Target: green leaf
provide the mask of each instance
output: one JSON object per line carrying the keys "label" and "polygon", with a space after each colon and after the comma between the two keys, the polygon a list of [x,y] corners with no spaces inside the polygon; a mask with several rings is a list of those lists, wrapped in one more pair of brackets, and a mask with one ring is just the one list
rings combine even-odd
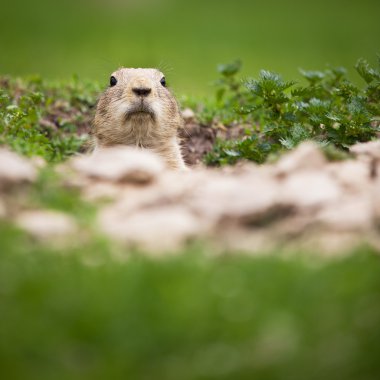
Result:
{"label": "green leaf", "polygon": [[224,149],[224,151],[228,156],[235,157],[239,157],[240,155],[240,153],[234,150],[226,149]]}
{"label": "green leaf", "polygon": [[325,78],[326,74],[320,71],[308,71],[301,69],[299,69],[300,72],[302,76],[310,82],[310,84],[314,85],[321,81]]}
{"label": "green leaf", "polygon": [[224,76],[226,77],[230,77],[236,74],[240,71],[242,66],[242,62],[239,60],[237,60],[233,62],[228,64],[219,64],[217,67],[218,72]]}
{"label": "green leaf", "polygon": [[355,66],[356,69],[360,76],[365,80],[367,84],[370,84],[374,79],[380,80],[380,74],[378,70],[373,69],[365,59],[361,58],[362,59],[359,59]]}

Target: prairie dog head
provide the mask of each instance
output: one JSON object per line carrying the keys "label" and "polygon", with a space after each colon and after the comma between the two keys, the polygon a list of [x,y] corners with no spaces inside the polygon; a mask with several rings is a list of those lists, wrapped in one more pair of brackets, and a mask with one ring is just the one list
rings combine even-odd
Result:
{"label": "prairie dog head", "polygon": [[100,146],[109,146],[119,144],[144,146],[149,147],[164,143],[168,139],[176,136],[177,130],[183,123],[177,102],[166,86],[164,74],[156,69],[130,68],[121,68],[111,74],[109,86],[100,97],[97,106],[94,122],[94,134]]}

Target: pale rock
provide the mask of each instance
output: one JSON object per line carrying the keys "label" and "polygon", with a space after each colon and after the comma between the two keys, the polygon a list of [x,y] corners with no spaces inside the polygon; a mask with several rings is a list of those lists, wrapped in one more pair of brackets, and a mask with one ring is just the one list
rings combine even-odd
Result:
{"label": "pale rock", "polygon": [[275,166],[275,171],[277,175],[282,176],[298,171],[303,170],[314,170],[323,168],[326,164],[326,160],[323,154],[319,148],[315,143],[309,141],[301,144],[294,150],[284,155],[278,162]]}
{"label": "pale rock", "polygon": [[105,201],[111,201],[119,199],[126,191],[126,187],[118,183],[99,181],[92,181],[94,182],[83,187],[82,191],[83,195],[83,199],[90,202]]}
{"label": "pale rock", "polygon": [[32,165],[33,164],[37,169],[41,169],[46,167],[47,163],[43,157],[39,156],[35,156],[31,158]]}
{"label": "pale rock", "polygon": [[131,246],[136,246],[149,252],[155,252],[174,251],[178,249],[190,238],[200,235],[202,229],[202,225],[198,219],[184,207],[179,205],[174,205],[140,210],[130,215],[123,213],[116,207],[110,206],[100,212],[98,222],[100,229],[110,237],[126,243]]}
{"label": "pale rock", "polygon": [[182,116],[185,122],[191,122],[195,120],[195,114],[193,110],[189,108],[185,108],[182,112]]}
{"label": "pale rock", "polygon": [[348,161],[337,162],[329,164],[326,169],[337,182],[346,190],[357,193],[363,191],[367,191],[370,184],[370,169],[369,165],[362,161],[356,160],[346,160]]}
{"label": "pale rock", "polygon": [[166,201],[179,199],[184,200],[189,196],[197,192],[199,187],[202,187],[204,183],[214,177],[214,171],[212,170],[202,168],[202,169],[197,168],[187,172],[165,171],[160,177],[157,182],[157,186],[154,190],[161,194],[165,197]]}
{"label": "pale rock", "polygon": [[7,214],[5,205],[3,201],[2,200],[1,198],[0,201],[0,218],[4,218],[6,215]]}
{"label": "pale rock", "polygon": [[199,187],[188,200],[188,204],[197,214],[202,215],[204,219],[211,221],[211,223],[218,223],[224,219],[255,219],[259,217],[276,204],[278,197],[276,181],[267,176],[250,174],[249,176],[243,175],[238,177],[229,175],[211,177],[203,182],[202,186]]}
{"label": "pale rock", "polygon": [[261,230],[244,229],[238,226],[228,226],[214,235],[213,248],[210,254],[215,254],[227,253],[232,254],[236,253],[240,254],[242,253],[254,256],[264,256],[272,253],[281,246],[280,242],[270,229],[259,229]]}
{"label": "pale rock", "polygon": [[376,223],[377,224],[377,228],[380,229],[380,176],[375,179],[375,180],[371,189],[370,195],[372,200],[372,205]]}
{"label": "pale rock", "polygon": [[163,161],[157,155],[150,151],[136,148],[126,147],[114,147],[96,150],[92,155],[84,155],[73,158],[71,162],[72,167],[81,174],[99,180],[117,182],[148,183],[156,179],[159,174],[163,171],[165,167]]}
{"label": "pale rock", "polygon": [[262,170],[264,166],[258,164],[251,161],[242,160],[231,166],[229,165],[223,166],[213,170],[219,175],[230,175],[239,177],[243,175],[247,175],[257,176],[263,173],[265,175],[269,175],[269,167],[265,166],[265,171]]}
{"label": "pale rock", "polygon": [[350,152],[357,156],[368,156],[372,158],[379,159],[380,157],[380,140],[374,140],[376,141],[371,141],[363,143],[358,143],[350,147]]}
{"label": "pale rock", "polygon": [[113,186],[104,186],[104,182],[99,183],[95,182],[93,187],[85,190],[86,199],[103,198],[113,199],[116,208],[127,215],[142,209],[172,205],[186,205],[191,195],[197,192],[198,187],[203,184],[205,176],[199,172],[191,172],[191,176],[187,173],[170,171],[164,171],[156,181],[148,186],[144,186],[133,184],[121,184],[105,183]]}
{"label": "pale rock", "polygon": [[294,209],[291,209],[292,212],[285,216],[284,218],[274,222],[267,226],[267,229],[271,231],[272,236],[277,236],[281,237],[281,241],[292,240],[299,238],[303,234],[310,228],[312,227],[315,218],[313,214],[309,212],[304,212],[304,210],[299,210],[296,213]]}
{"label": "pale rock", "polygon": [[318,171],[301,171],[287,177],[278,185],[280,189],[282,203],[296,206],[298,208],[306,208],[318,206],[338,200],[342,194],[341,190],[337,184],[326,172]]}
{"label": "pale rock", "polygon": [[[118,213],[124,213],[124,215],[129,215],[136,211],[139,212],[139,210],[155,207],[163,206],[168,203],[167,198],[163,193],[157,190],[157,186],[120,186],[119,188],[115,188],[113,196],[111,191],[108,192],[108,199],[113,200],[112,207],[118,210]],[[175,199],[170,199],[169,203],[171,204],[175,203]],[[107,198],[107,196],[103,191],[103,198]]]}
{"label": "pale rock", "polygon": [[315,220],[326,226],[333,231],[367,231],[372,228],[374,215],[373,205],[369,196],[358,197],[352,196],[344,198],[337,202],[319,211],[316,216]]}
{"label": "pale rock", "polygon": [[[289,249],[308,252],[309,258],[328,259],[338,259],[349,256],[360,246],[368,242],[365,235],[361,233],[354,233],[351,231],[324,231],[314,231],[305,235],[305,236],[292,244],[289,244]],[[316,264],[315,259],[312,265]]]}
{"label": "pale rock", "polygon": [[61,212],[50,210],[34,210],[32,211],[25,211],[21,213],[16,217],[15,222],[17,226],[29,233],[35,237],[43,240],[59,238],[72,234],[77,230],[77,225],[73,218],[66,214]]}
{"label": "pale rock", "polygon": [[36,180],[37,176],[37,171],[31,162],[15,153],[8,150],[8,149],[0,148],[0,189],[8,186],[25,182],[32,182]]}

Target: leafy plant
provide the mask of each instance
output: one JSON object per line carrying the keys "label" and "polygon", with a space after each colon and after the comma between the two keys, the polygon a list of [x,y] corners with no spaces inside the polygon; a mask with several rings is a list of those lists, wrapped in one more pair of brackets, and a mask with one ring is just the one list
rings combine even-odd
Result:
{"label": "leafy plant", "polygon": [[94,84],[79,82],[77,78],[65,83],[48,83],[37,77],[33,77],[23,80],[4,77],[0,79],[1,88],[0,93],[0,144],[5,144],[20,153],[29,156],[41,156],[49,162],[60,162],[70,155],[78,151],[83,142],[83,133],[87,131],[90,125],[91,109],[96,99],[98,87]]}
{"label": "leafy plant", "polygon": [[[261,71],[258,79],[250,79],[243,81],[246,91],[240,91],[235,84],[239,67],[234,66],[235,70],[228,70],[229,66],[224,66],[228,75],[224,73],[220,83],[225,90],[222,95],[229,100],[223,106],[234,105],[235,117],[240,114],[240,122],[247,122],[247,114],[254,127],[241,139],[235,142],[219,140],[213,151],[206,156],[205,161],[209,164],[231,164],[242,158],[262,163],[269,154],[293,148],[303,141],[309,139],[316,141],[322,146],[332,145],[338,149],[345,150],[354,143],[367,141],[377,136],[379,131],[380,99],[380,58],[378,69],[372,68],[365,59],[360,59],[354,67],[367,84],[364,88],[359,88],[349,81],[345,68],[335,68],[322,71],[299,71],[309,84],[305,86],[296,85],[295,81],[284,81],[280,75],[265,70]],[[259,131],[255,131],[258,125]]]}

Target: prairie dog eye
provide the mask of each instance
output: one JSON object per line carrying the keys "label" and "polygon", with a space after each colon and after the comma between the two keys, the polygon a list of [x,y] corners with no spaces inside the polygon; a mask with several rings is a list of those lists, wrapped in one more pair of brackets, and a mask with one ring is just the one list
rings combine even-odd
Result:
{"label": "prairie dog eye", "polygon": [[111,76],[110,79],[110,86],[112,87],[116,85],[117,83],[117,79],[113,76]]}
{"label": "prairie dog eye", "polygon": [[164,76],[160,81],[161,85],[164,87],[166,87],[166,80]]}

